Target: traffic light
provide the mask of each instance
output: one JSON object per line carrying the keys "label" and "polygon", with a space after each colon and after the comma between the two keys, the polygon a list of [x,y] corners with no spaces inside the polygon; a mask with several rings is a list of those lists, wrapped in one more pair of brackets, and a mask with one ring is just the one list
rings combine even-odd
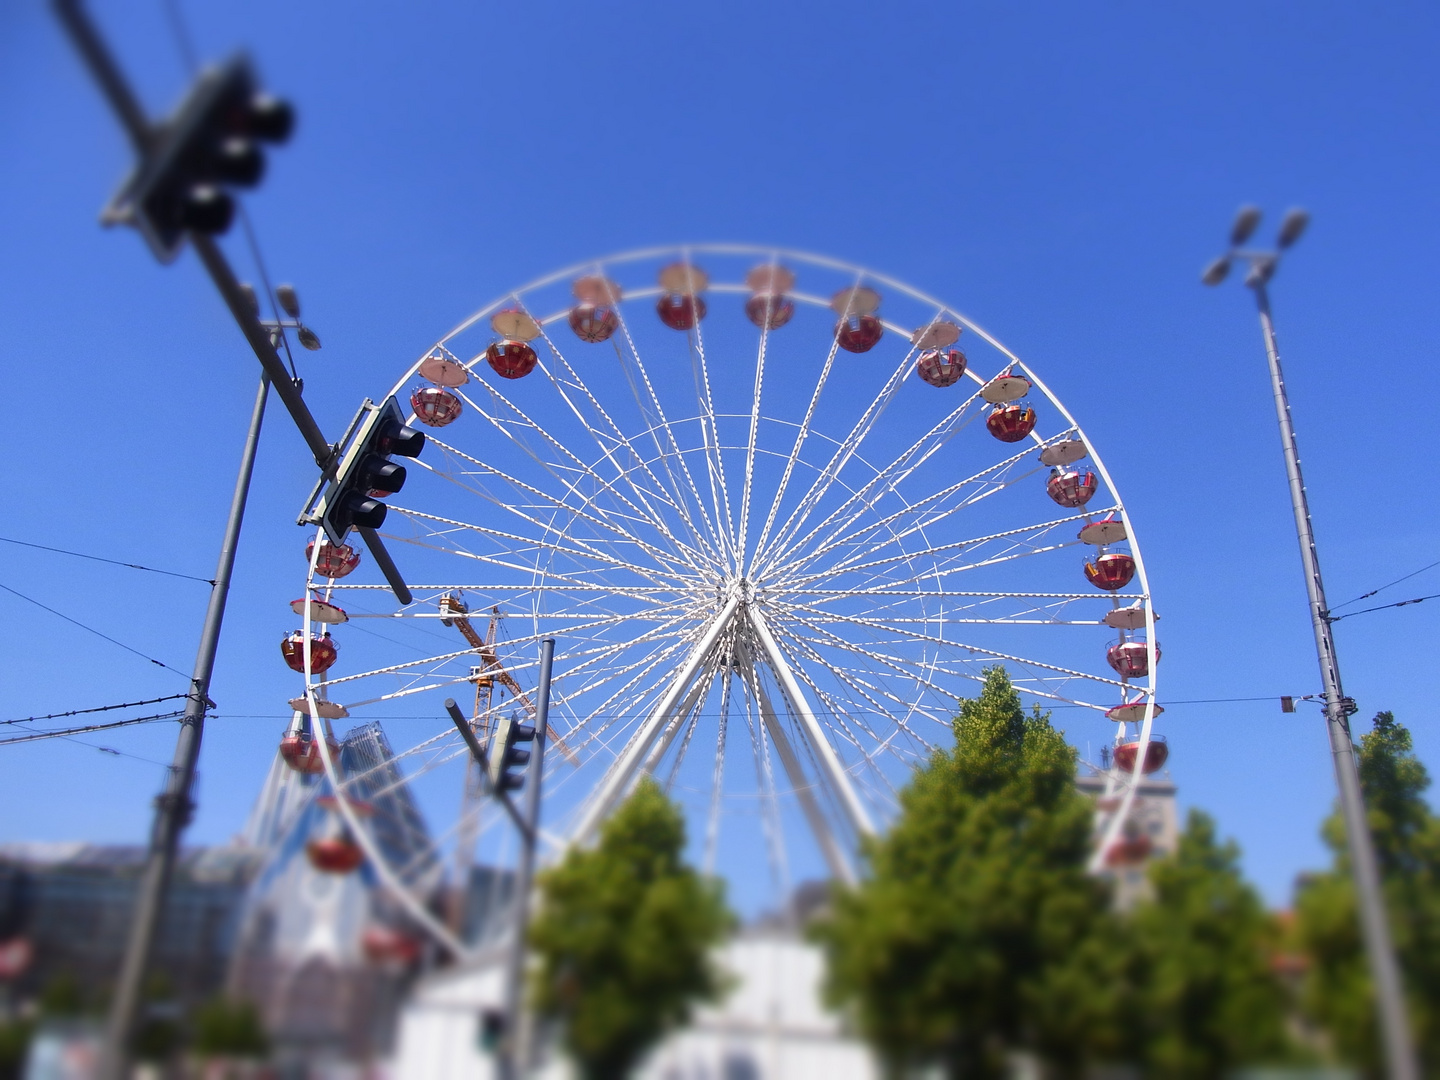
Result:
{"label": "traffic light", "polygon": [[158,258],[167,263],[177,255],[188,231],[217,235],[228,230],[234,214],[234,198],[223,188],[255,186],[263,175],[265,162],[258,142],[285,142],[293,128],[294,114],[291,105],[260,91],[244,57],[235,57],[220,67],[207,70],[197,80],[173,116],[159,129],[149,152],[108,210],[105,218],[136,224]]}
{"label": "traffic light", "polygon": [[367,399],[362,406],[355,433],[338,466],[335,479],[329,486],[316,511],[331,541],[340,545],[352,528],[378,529],[385,520],[388,507],[378,500],[400,492],[406,480],[406,468],[389,460],[390,456],[417,457],[425,444],[425,435],[406,426],[404,415],[393,396],[378,406]]}
{"label": "traffic light", "polygon": [[529,750],[515,747],[515,743],[532,741],[535,737],[535,728],[531,725],[520,723],[517,717],[500,718],[494,735],[489,756],[489,779],[493,790],[498,792],[518,790],[524,783],[523,773],[507,771],[512,767],[526,765],[532,756]]}

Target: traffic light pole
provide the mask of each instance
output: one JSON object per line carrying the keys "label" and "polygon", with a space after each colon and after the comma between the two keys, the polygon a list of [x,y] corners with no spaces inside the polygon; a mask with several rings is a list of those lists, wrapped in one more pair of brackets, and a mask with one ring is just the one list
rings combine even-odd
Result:
{"label": "traffic light pole", "polygon": [[146,864],[140,881],[123,963],[113,998],[99,1070],[99,1080],[124,1080],[128,1071],[129,1049],[141,1006],[143,986],[182,834],[195,808],[191,796],[209,700],[208,695],[270,383],[268,374],[262,374],[232,500],[192,676],[191,687],[164,793],[158,797]]}
{"label": "traffic light pole", "polygon": [[1386,916],[1377,859],[1367,819],[1348,718],[1354,710],[1353,702],[1344,697],[1291,413],[1286,392],[1264,273],[1253,273],[1248,283],[1255,291],[1267,356],[1308,596],[1324,692],[1324,708],[1346,833],[1363,937],[1376,990],[1376,1004],[1391,1080],[1420,1080],[1399,967]]}
{"label": "traffic light pole", "polygon": [[505,1023],[498,1059],[500,1080],[518,1080],[525,1070],[529,1054],[529,1027],[522,1019],[524,1012],[524,979],[531,895],[533,884],[541,805],[544,754],[547,738],[551,680],[555,641],[548,638],[542,641],[533,753],[528,769],[529,777],[526,794],[522,843],[514,888],[514,931],[506,961],[503,1004]]}

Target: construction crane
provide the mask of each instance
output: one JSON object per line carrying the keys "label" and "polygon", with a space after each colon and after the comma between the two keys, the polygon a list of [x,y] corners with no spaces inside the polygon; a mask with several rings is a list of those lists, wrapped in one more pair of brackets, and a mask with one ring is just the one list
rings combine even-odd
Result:
{"label": "construction crane", "polygon": [[[475,716],[485,718],[485,730],[488,734],[490,712],[492,707],[494,686],[496,681],[516,699],[532,720],[536,717],[536,708],[528,695],[500,661],[496,648],[496,638],[500,617],[499,607],[493,606],[485,639],[480,637],[469,618],[469,608],[456,594],[444,594],[439,601],[442,625],[455,627],[481,658],[482,664],[472,670],[471,681],[475,683],[477,692]],[[579,765],[579,760],[552,726],[547,724],[547,737],[572,765]]]}
{"label": "construction crane", "polygon": [[[438,599],[442,624],[456,628],[478,655],[481,663],[471,668],[470,680],[477,687],[472,725],[477,727],[477,735],[483,743],[490,734],[496,682],[519,703],[531,720],[536,719],[536,709],[529,696],[501,662],[496,648],[500,617],[498,606],[492,608],[486,633],[483,640],[470,620],[468,605],[456,594],[445,594]],[[464,905],[477,836],[485,782],[473,759],[467,767],[455,856],[455,888],[452,893],[448,920],[456,934],[463,933]],[[572,765],[579,765],[578,758],[550,724],[546,735]]]}

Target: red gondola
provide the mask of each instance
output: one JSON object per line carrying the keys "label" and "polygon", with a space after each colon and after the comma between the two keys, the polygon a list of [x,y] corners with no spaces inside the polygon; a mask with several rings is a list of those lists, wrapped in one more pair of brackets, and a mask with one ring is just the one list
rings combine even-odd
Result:
{"label": "red gondola", "polygon": [[361,947],[366,957],[370,962],[380,965],[407,967],[418,960],[421,952],[421,942],[414,936],[384,925],[373,925],[366,928],[361,934]]}
{"label": "red gondola", "polygon": [[1083,506],[1092,498],[1098,487],[1098,480],[1094,472],[1060,468],[1052,469],[1047,485],[1047,492],[1054,502],[1063,507],[1076,508]]}
{"label": "red gondola", "polygon": [[873,347],[883,336],[883,326],[880,319],[872,314],[853,314],[848,317],[843,317],[836,325],[836,340],[841,347],[852,353],[864,353]]}
{"label": "red gondola", "polygon": [[[317,775],[324,772],[324,765],[318,743],[309,732],[310,731],[287,731],[282,738],[279,748],[280,755],[289,767],[298,772],[305,774]],[[339,744],[333,739],[327,736],[327,740],[332,757],[337,757],[340,750]]]}
{"label": "red gondola", "polygon": [[1036,424],[1037,416],[1034,408],[1018,403],[1012,403],[998,406],[987,419],[986,425],[991,434],[1000,441],[1009,443],[1021,441],[1032,432]]}
{"label": "red gondola", "polygon": [[527,375],[536,367],[537,359],[535,351],[525,342],[508,339],[490,344],[486,351],[487,360],[493,370],[503,378],[518,379]]}
{"label": "red gondola", "polygon": [[[1155,772],[1162,768],[1168,760],[1168,745],[1162,736],[1152,735],[1146,751],[1142,772],[1147,775]],[[1119,744],[1114,748],[1113,757],[1116,768],[1125,773],[1133,773],[1139,751],[1139,740]]]}
{"label": "red gondola", "polygon": [[442,427],[447,425],[459,416],[462,410],[462,403],[459,397],[438,386],[429,386],[416,388],[411,395],[410,402],[418,420],[430,427]]}
{"label": "red gondola", "polygon": [[364,853],[360,846],[346,833],[309,841],[306,846],[307,859],[316,870],[326,873],[347,874],[357,870],[364,862]]}
{"label": "red gondola", "polygon": [[1084,569],[1087,580],[1096,587],[1108,591],[1116,591],[1126,586],[1133,579],[1136,569],[1135,560],[1127,553],[1108,553],[1099,556],[1094,562],[1086,562]]}
{"label": "red gondola", "polygon": [[1115,867],[1143,863],[1153,850],[1153,843],[1148,835],[1140,834],[1120,838],[1115,841],[1106,852],[1105,860],[1106,866]]}
{"label": "red gondola", "polygon": [[[335,545],[328,540],[321,540],[319,553],[316,559],[316,572],[322,576],[331,579],[344,578],[360,564],[361,556],[347,544]],[[315,543],[313,538],[307,544],[305,553],[307,561],[311,559]]]}
{"label": "red gondola", "polygon": [[922,380],[935,387],[943,388],[956,384],[963,376],[967,366],[967,359],[962,351],[955,349],[944,350],[936,348],[923,352],[917,362],[917,373]]}
{"label": "red gondola", "polygon": [[746,301],[745,310],[746,316],[753,324],[762,329],[773,330],[783,326],[789,322],[793,316],[795,309],[793,301],[781,294],[770,292],[758,292]]}
{"label": "red gondola", "polygon": [[[312,633],[310,638],[311,670],[315,675],[326,671],[338,660],[338,647],[328,633],[320,634]],[[305,635],[303,630],[297,630],[282,640],[281,646],[283,659],[291,669],[299,673],[304,673],[304,649]]]}
{"label": "red gondola", "polygon": [[[1107,651],[1107,662],[1122,678],[1141,678],[1149,675],[1149,663],[1146,642],[1131,640],[1118,643],[1109,647]],[[1161,653],[1158,643],[1156,649],[1156,658],[1158,663]]]}
{"label": "red gondola", "polygon": [[694,328],[696,324],[707,315],[707,307],[703,298],[693,294],[677,293],[670,293],[661,296],[657,304],[657,312],[662,322],[673,330],[686,331]]}
{"label": "red gondola", "polygon": [[608,340],[619,326],[619,319],[615,310],[611,307],[592,304],[580,304],[571,310],[568,317],[569,324],[574,333],[583,341],[591,343],[599,343]]}

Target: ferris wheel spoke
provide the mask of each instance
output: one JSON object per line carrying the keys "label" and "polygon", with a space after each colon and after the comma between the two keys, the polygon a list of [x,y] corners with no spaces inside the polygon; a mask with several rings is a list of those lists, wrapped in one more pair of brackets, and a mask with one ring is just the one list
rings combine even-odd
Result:
{"label": "ferris wheel spoke", "polygon": [[[914,349],[913,345],[880,392],[855,424],[776,534],[772,546],[782,547],[788,543],[788,539],[803,526],[809,515],[838,479],[841,473],[858,451],[901,386],[910,368]],[[770,560],[760,561],[766,553],[757,553],[756,567],[767,565]]]}
{"label": "ferris wheel spoke", "polygon": [[[824,657],[811,640],[788,632],[782,627],[776,631],[779,638],[797,660],[796,667],[813,691],[825,701],[827,706],[835,715],[848,718],[875,742],[888,746],[889,736],[882,739],[868,724],[861,713],[852,713],[837,696],[819,687],[810,677],[802,660],[806,658],[832,672],[862,702],[894,723],[897,731],[906,734],[920,744],[927,755],[935,748],[910,727],[907,717],[915,708],[913,704],[880,687],[872,687],[851,668]],[[873,755],[862,749],[857,738],[855,744],[873,765]],[[889,705],[882,701],[880,697],[889,698]]]}
{"label": "ferris wheel spoke", "polygon": [[[648,501],[650,497],[669,501],[670,496],[641,490],[632,477],[632,470],[622,470],[619,477],[626,483],[639,505],[595,473],[594,469],[572,452],[543,426],[539,424],[495,388],[485,383],[493,399],[518,416],[523,427],[532,431],[561,458],[569,462],[565,469],[573,470],[575,475],[593,480],[597,486],[611,491],[618,500],[636,514],[646,518],[653,529],[673,540],[661,514],[657,513]],[[511,425],[481,407],[457,389],[455,393],[538,466],[556,479],[573,499],[583,503],[588,500],[573,480],[563,475],[561,467],[538,453],[526,440],[518,438]],[[698,572],[701,561],[696,557],[690,560]],[[597,512],[604,513],[603,508],[596,506]]]}
{"label": "ferris wheel spoke", "polygon": [[[828,528],[831,533],[818,546],[822,548],[835,537],[841,535],[873,506],[875,494],[896,494],[901,483],[909,479],[913,473],[975,419],[970,410],[979,397],[978,392],[967,398],[856,489],[838,506],[813,526],[803,538],[794,539],[772,553],[769,560],[772,564],[786,559],[790,553],[803,549]],[[921,500],[914,509],[929,502],[942,500],[951,494],[983,479],[1004,466],[1003,462]],[[908,503],[904,514],[913,508]],[[798,533],[798,526],[791,535]]]}
{"label": "ferris wheel spoke", "polygon": [[[755,547],[757,560],[767,551],[766,546],[783,500],[805,444],[809,437],[815,412],[822,393],[829,380],[839,348],[839,340],[837,336],[832,339],[823,367],[810,397],[804,416],[799,426],[759,538]],[[861,278],[857,277],[854,284],[859,284]]]}
{"label": "ferris wheel spoke", "polygon": [[[946,724],[948,719],[933,715],[890,690],[883,682],[877,682],[877,673],[832,661],[826,669],[834,671],[838,680],[844,684],[856,702],[867,704],[893,723],[894,729],[884,736],[869,730],[861,719],[864,714],[846,705],[850,699],[824,692],[824,700],[837,721],[847,719],[856,726],[870,733],[871,749],[867,750],[856,741],[857,748],[874,775],[879,776],[886,790],[883,794],[893,803],[895,789],[889,779],[878,766],[878,758],[888,751],[913,762],[933,752],[935,746],[922,736],[910,722],[911,717],[918,716],[930,722]],[[802,635],[793,635],[791,639],[795,652],[820,655],[814,641],[805,639]],[[903,756],[896,748],[895,739],[902,735],[919,746],[918,751],[911,746]]]}
{"label": "ferris wheel spoke", "polygon": [[[721,689],[717,727],[716,748],[711,784],[711,795],[708,809],[702,865],[704,874],[708,877],[714,874],[718,847],[719,821],[724,779],[730,705],[733,676],[729,670],[721,675]],[[732,657],[734,653],[733,634],[726,640],[726,647]]]}
{"label": "ferris wheel spoke", "polygon": [[[945,544],[929,546],[918,552],[897,549],[892,557],[864,562],[855,561],[893,545],[889,540],[852,553],[846,558],[827,565],[825,572],[784,579],[787,589],[809,592],[801,587],[812,580],[832,578],[838,572],[855,572],[899,561],[910,561],[921,555],[928,559],[938,554],[947,553],[952,556],[966,553],[982,545],[1023,536],[1038,540],[1064,525],[1090,520],[1094,513],[1082,513],[953,541]],[[863,587],[857,587],[846,592],[863,591]]]}
{"label": "ferris wheel spoke", "polygon": [[[589,501],[577,504],[564,501],[497,468],[493,464],[483,461],[447,445],[432,437],[431,441],[451,455],[458,457],[499,478],[516,490],[545,502],[547,509],[577,516],[618,539],[639,545],[656,560],[666,565],[673,565],[673,561],[682,561],[693,570],[693,562],[676,554],[664,552],[635,534],[634,525],[654,526],[651,518],[601,509]],[[500,509],[515,513],[528,522],[549,531],[549,527],[529,514],[521,514],[513,501],[504,499],[484,489],[468,484],[449,473],[443,473],[431,467],[432,471],[463,488],[474,492]],[[674,546],[680,544],[677,538],[661,532]],[[696,555],[692,548],[690,556]]]}
{"label": "ferris wheel spoke", "polygon": [[785,732],[780,718],[746,647],[742,643],[738,652],[763,724],[764,731],[780,759],[791,788],[801,807],[832,874],[839,880],[853,886],[857,879],[853,868],[818,801],[813,789]]}
{"label": "ferris wheel spoke", "polygon": [[736,564],[738,572],[745,573],[748,542],[750,507],[754,480],[754,470],[765,369],[765,363],[769,334],[768,317],[761,327],[756,361],[746,452],[737,543],[738,548]]}
{"label": "ferris wheel spoke", "polygon": [[[643,720],[645,714],[640,708],[645,702],[656,700],[669,676],[668,664],[677,657],[687,653],[694,643],[692,639],[682,637],[658,652],[623,669],[622,673],[634,672],[631,677],[584,717],[577,720],[570,734],[578,732],[584,736],[581,749],[596,743],[617,758],[621,755],[614,750],[609,737],[613,729],[623,732],[628,729],[626,722]],[[614,680],[607,676],[599,682],[601,687]]]}
{"label": "ferris wheel spoke", "polygon": [[[649,686],[634,691],[636,684],[677,653],[683,651],[688,644],[685,633],[675,636],[675,628],[682,622],[690,623],[690,618],[673,620],[632,641],[605,644],[571,651],[572,662],[566,673],[566,699],[583,697],[611,686],[610,696],[591,708],[588,718],[578,719],[572,731],[584,730],[594,718],[606,716],[624,694],[632,694],[641,700],[654,689]],[[650,645],[649,651],[631,660],[622,655]],[[623,682],[618,681],[627,676],[631,676]]]}
{"label": "ferris wheel spoke", "polygon": [[[817,632],[823,624],[842,624],[863,628],[876,633],[876,638],[862,642],[848,641],[849,648],[864,648],[867,655],[880,659],[901,672],[907,663],[913,663],[913,659],[882,652],[882,643],[894,638],[926,643],[952,651],[962,649],[973,655],[1024,665],[1028,669],[1054,673],[1065,677],[1066,681],[1078,679],[1087,684],[1109,685],[1124,690],[1130,686],[1125,682],[1056,665],[962,641],[948,640],[910,630],[903,626],[831,613],[810,613],[811,619],[803,619],[792,611],[790,617]],[[1068,702],[1104,710],[1104,706],[1065,697]],[[961,666],[974,662],[967,660],[959,660]]]}
{"label": "ferris wheel spoke", "polygon": [[653,740],[712,651],[738,609],[741,599],[739,591],[732,591],[721,610],[709,621],[681,668],[654,708],[637,729],[598,786],[582,816],[575,836],[582,841],[592,834],[602,817],[606,815],[622,791],[626,788]]}
{"label": "ferris wheel spoke", "polygon": [[[721,552],[727,548],[719,522],[711,520],[688,467],[686,458],[679,446],[630,330],[621,305],[615,307],[631,363],[627,365],[625,352],[615,341],[616,351],[636,404],[644,416],[653,413],[656,422],[651,424],[650,431],[661,461],[669,473],[671,455],[677,460],[695,500],[695,505],[712,541],[712,551]],[[638,375],[646,390],[646,398],[642,399],[634,374]],[[663,431],[668,438],[669,446],[662,445],[658,432]]]}
{"label": "ferris wheel spoke", "polygon": [[[876,584],[913,584],[922,579],[939,581],[952,575],[987,567],[996,566],[1060,550],[1081,546],[1081,541],[1075,540],[1040,546],[1035,546],[1013,543],[1001,553],[982,559],[957,565],[951,561],[969,553],[964,551],[953,552],[945,559],[930,561],[918,569],[905,570],[898,564],[913,563],[918,553],[898,553],[894,556],[848,567],[844,572],[848,574],[857,574],[861,571],[872,571],[856,583],[864,588]],[[808,580],[823,580],[831,575],[812,575]],[[784,583],[787,591],[791,591],[791,583]],[[887,566],[889,570],[876,570]]]}
{"label": "ferris wheel spoke", "polygon": [[697,399],[701,408],[707,468],[715,521],[722,527],[718,530],[734,566],[739,566],[739,561],[735,555],[735,538],[733,534],[733,522],[729,515],[730,498],[726,473],[720,451],[720,436],[710,381],[708,361],[705,350],[703,335],[697,322],[694,335],[688,339],[691,345],[692,369],[696,378]]}
{"label": "ferris wheel spoke", "polygon": [[[551,540],[540,540],[488,526],[441,517],[405,507],[393,506],[393,510],[402,514],[413,521],[431,522],[496,540],[518,543],[532,550],[551,550],[581,561],[587,561],[600,565],[578,572],[593,573],[606,569],[633,572],[657,585],[692,584],[673,576],[667,581],[664,577],[668,572],[656,567],[641,567],[616,555],[574,547]],[[539,572],[563,582],[585,583],[581,580],[559,571],[520,564],[516,567]],[[457,548],[450,553],[463,557],[492,561],[481,553]],[[451,538],[448,532],[441,535]]]}
{"label": "ferris wheel spoke", "polygon": [[[788,558],[787,567],[813,560],[844,544],[858,544],[862,538],[881,532],[888,532],[887,540],[897,540],[940,523],[959,511],[967,508],[1026,479],[1039,470],[1033,466],[1019,475],[1009,475],[1010,470],[1031,456],[1023,451],[951,484],[937,492],[868,523],[860,533],[854,533],[854,525],[865,512],[873,508],[874,499],[862,498],[875,490],[875,481],[887,476],[886,470],[882,470],[839,508],[783,553],[777,554],[776,562]],[[846,508],[852,506],[854,511],[841,519],[822,539],[816,539]],[[916,518],[904,532],[896,533],[893,527],[909,518]],[[885,487],[892,491],[903,477],[897,477]],[[956,496],[962,496],[956,503],[949,502]]]}
{"label": "ferris wheel spoke", "polygon": [[[497,543],[499,549],[515,555],[517,547],[502,541],[522,541],[526,547],[518,549],[549,553],[557,551],[577,557],[593,557],[598,561],[634,565],[637,552],[632,550],[630,559],[624,558],[625,552],[615,550],[618,542],[609,540],[600,541],[608,550],[603,551],[596,545],[570,532],[567,538],[574,547],[567,547],[548,539],[538,539],[483,525],[443,522],[451,528],[429,531],[430,536],[450,538],[456,528],[465,528]],[[672,560],[668,554],[650,544],[637,535],[633,534],[624,541],[631,547],[650,556],[652,569],[665,574],[677,575],[677,581],[686,577],[694,570],[691,566]],[[543,534],[553,530],[512,502],[502,506],[506,512],[536,526]],[[458,548],[456,554],[476,554]],[[395,507],[398,513],[410,513],[402,507]],[[474,489],[450,478],[455,483],[470,490]],[[528,565],[527,570],[533,572],[536,567]]]}
{"label": "ferris wheel spoke", "polygon": [[[387,539],[442,553],[448,556],[476,561],[483,564],[532,576],[542,574],[551,587],[564,590],[582,590],[598,587],[595,581],[565,573],[550,567],[541,569],[531,564],[512,561],[482,552],[473,552],[455,546],[453,540],[445,547],[413,536],[403,536],[393,533],[380,533]],[[663,592],[674,592],[678,588],[674,581],[650,586]],[[613,568],[599,567],[580,571],[589,577]],[[541,587],[537,585],[520,586],[525,592],[538,593]],[[449,538],[446,532],[430,530],[426,535]],[[653,582],[658,580],[653,571],[640,575]],[[642,586],[632,593],[616,594],[640,598]],[[474,587],[479,592],[493,587],[483,585]],[[469,529],[468,525],[459,522],[454,528]],[[453,586],[444,591],[453,591]]]}
{"label": "ferris wheel spoke", "polygon": [[758,700],[750,688],[748,675],[741,675],[747,692],[743,694],[747,727],[761,800],[761,820],[774,887],[779,895],[786,895],[790,892],[788,859],[783,839],[783,829],[773,767],[763,724],[758,722],[755,713]]}
{"label": "ferris wheel spoke", "polygon": [[713,664],[708,664],[700,673],[687,697],[676,711],[674,719],[661,734],[646,761],[642,771],[653,777],[681,730],[687,733],[672,765],[670,778],[664,786],[667,794],[673,784],[674,775],[680,764],[689,741],[689,735],[693,733],[699,710],[708,695],[718,670]]}
{"label": "ferris wheel spoke", "polygon": [[[555,343],[542,329],[542,335],[553,354],[569,375],[571,385],[583,395],[597,415],[603,419],[610,433],[606,438],[615,440],[626,449],[634,462],[640,465],[657,487],[666,488],[659,478],[587,385],[581,378]],[[668,459],[662,448],[658,457],[670,480],[671,505],[680,513],[697,541],[704,540],[689,517],[683,493],[669,468]],[[603,452],[605,447],[598,433],[566,392],[562,383],[551,374],[552,382],[583,426],[589,431]],[[698,503],[699,493],[690,480],[690,488]],[[671,431],[671,444],[678,450]],[[662,416],[661,423],[668,427]]]}

